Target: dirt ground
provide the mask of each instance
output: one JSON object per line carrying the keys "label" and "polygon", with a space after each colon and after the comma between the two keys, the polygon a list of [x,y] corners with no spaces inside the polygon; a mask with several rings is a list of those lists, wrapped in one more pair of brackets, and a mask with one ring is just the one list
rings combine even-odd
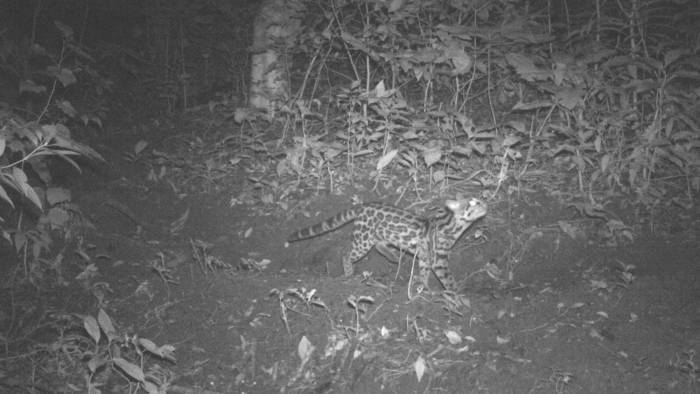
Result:
{"label": "dirt ground", "polygon": [[[380,393],[700,393],[700,369],[694,357],[700,346],[700,252],[698,218],[661,209],[652,215],[621,209],[615,213],[633,223],[634,239],[609,237],[600,222],[582,217],[549,192],[501,193],[488,199],[489,214],[459,241],[450,256],[451,268],[464,290],[459,298],[436,294],[408,297],[411,257],[396,266],[374,251],[356,265],[356,277],[342,278],[340,261],[349,244],[349,226],[320,237],[285,246],[287,234],[328,217],[351,205],[353,200],[391,202],[423,214],[457,191],[483,198],[484,190],[469,186],[399,198],[400,177],[374,187],[371,181],[339,186],[333,191],[290,187],[296,180],[275,184],[274,164],[266,167],[248,156],[220,171],[204,172],[195,158],[184,158],[182,152],[205,151],[180,127],[148,142],[162,154],[131,162],[124,157],[138,140],[138,132],[115,132],[96,146],[110,163],[79,176],[66,175],[74,198],[95,228],[85,234],[86,249],[98,268],[89,286],[39,291],[40,307],[94,315],[103,307],[121,332],[175,346],[176,363],[150,358],[146,367],[157,365],[171,372],[168,392],[181,393]],[[65,277],[71,281],[83,268],[72,255],[67,257]],[[103,392],[127,392],[125,380],[113,377],[102,388]],[[567,224],[582,231],[573,240]],[[432,289],[440,287],[432,277]]]}

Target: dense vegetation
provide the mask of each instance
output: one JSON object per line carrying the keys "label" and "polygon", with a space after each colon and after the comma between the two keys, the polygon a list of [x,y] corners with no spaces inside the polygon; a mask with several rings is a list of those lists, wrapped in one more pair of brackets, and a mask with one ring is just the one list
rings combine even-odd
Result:
{"label": "dense vegetation", "polygon": [[[90,227],[67,189],[54,181],[56,169],[75,171],[104,160],[85,140],[99,141],[106,129],[149,117],[176,118],[186,113],[201,113],[224,124],[235,120],[235,133],[222,134],[207,158],[180,163],[140,142],[127,159],[146,162],[151,180],[170,182],[174,189],[192,187],[177,176],[183,167],[196,174],[198,190],[209,190],[219,174],[229,172],[245,158],[256,173],[247,180],[261,201],[286,207],[285,197],[298,188],[334,190],[363,181],[390,183],[403,176],[396,193],[419,196],[439,192],[457,184],[480,184],[490,199],[501,193],[514,194],[537,188],[561,197],[587,216],[604,219],[612,236],[630,239],[639,222],[625,222],[611,212],[611,204],[629,205],[652,215],[658,209],[692,209],[700,191],[700,8],[695,1],[626,0],[622,1],[539,1],[345,0],[309,2],[302,31],[291,45],[278,48],[286,56],[293,97],[268,119],[244,108],[248,79],[248,44],[256,2],[199,0],[180,2],[132,1],[6,1],[0,36],[0,197],[3,241],[18,258],[6,276],[38,289],[65,284],[61,259],[74,251],[84,256],[86,276],[92,268],[81,238]],[[31,350],[28,341],[6,339],[6,349],[19,359],[30,360],[36,354],[56,355],[41,359],[42,364],[70,360],[86,364],[89,374],[81,383],[97,391],[94,375],[105,365],[115,366],[148,392],[156,392],[163,382],[140,371],[145,352],[170,360],[172,347],[159,347],[146,339],[119,337],[105,311],[96,316],[64,316],[49,323],[63,335],[52,345]],[[47,369],[56,375],[69,374],[57,364]],[[111,352],[116,346],[127,349],[124,358]],[[7,335],[17,334],[12,327],[1,327]],[[67,335],[68,327],[83,333]]]}

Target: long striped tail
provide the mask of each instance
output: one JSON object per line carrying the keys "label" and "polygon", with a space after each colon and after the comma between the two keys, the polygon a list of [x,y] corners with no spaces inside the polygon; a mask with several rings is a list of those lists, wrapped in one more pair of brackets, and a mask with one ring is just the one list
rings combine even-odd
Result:
{"label": "long striped tail", "polygon": [[335,230],[354,220],[357,216],[357,209],[351,208],[340,213],[315,225],[301,229],[289,235],[288,242],[292,242],[310,238]]}

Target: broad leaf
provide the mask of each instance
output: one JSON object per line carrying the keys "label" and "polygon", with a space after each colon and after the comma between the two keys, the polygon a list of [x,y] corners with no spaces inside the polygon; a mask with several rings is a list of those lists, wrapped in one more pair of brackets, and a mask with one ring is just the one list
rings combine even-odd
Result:
{"label": "broad leaf", "polygon": [[83,324],[85,329],[88,333],[95,343],[99,343],[100,338],[101,334],[97,321],[93,316],[88,315],[83,317]]}
{"label": "broad leaf", "polygon": [[98,321],[100,326],[107,336],[111,340],[117,336],[116,330],[115,329],[110,318],[104,310],[100,309],[98,313]]}
{"label": "broad leaf", "polygon": [[113,359],[113,361],[117,366],[134,379],[140,382],[145,382],[145,377],[142,369],[138,366],[122,358],[118,357]]}
{"label": "broad leaf", "polygon": [[398,152],[398,149],[394,149],[388,152],[378,160],[376,168],[378,172],[379,171],[380,171],[389,164],[390,164],[393,159],[394,159]]}

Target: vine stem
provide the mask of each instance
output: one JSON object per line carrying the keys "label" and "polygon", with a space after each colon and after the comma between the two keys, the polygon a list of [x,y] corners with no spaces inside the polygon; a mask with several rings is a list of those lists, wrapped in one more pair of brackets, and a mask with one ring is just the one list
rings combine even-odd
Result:
{"label": "vine stem", "polygon": [[0,166],[0,171],[6,170],[20,165],[45,149],[48,145],[48,141],[43,141],[35,148],[28,154],[22,158],[14,162],[1,167]]}

